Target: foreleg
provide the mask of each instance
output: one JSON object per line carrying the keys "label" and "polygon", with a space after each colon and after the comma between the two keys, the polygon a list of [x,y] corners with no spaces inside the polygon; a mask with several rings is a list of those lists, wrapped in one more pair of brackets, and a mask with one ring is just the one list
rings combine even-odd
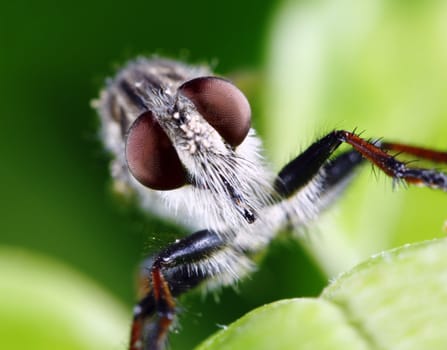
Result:
{"label": "foreleg", "polygon": [[[323,179],[323,188],[332,187],[331,183],[336,184],[351,172],[360,162],[360,158],[354,153],[348,153],[339,160],[335,160],[331,163],[326,163],[338,147],[343,143],[349,144],[363,158],[369,161],[395,180],[401,180],[411,184],[415,184],[447,191],[447,174],[436,170],[423,168],[410,167],[404,162],[397,160],[395,156],[389,154],[386,150],[395,150],[436,162],[447,162],[447,152],[442,152],[394,143],[376,142],[371,142],[363,139],[354,133],[342,130],[338,130],[330,133],[317,141],[283,168],[279,173],[275,183],[275,189],[282,196],[286,198],[291,196],[297,191],[301,189],[320,173]],[[325,180],[324,168],[328,174]]]}
{"label": "foreleg", "polygon": [[146,294],[134,309],[134,317],[131,331],[130,350],[159,350],[164,349],[168,333],[177,313],[175,298],[203,282],[207,282],[212,286],[213,282],[221,286],[230,284],[248,272],[252,267],[250,260],[241,252],[223,241],[220,235],[211,230],[202,230],[177,241],[166,248],[154,258],[148,261],[148,265],[143,272],[143,281]]}

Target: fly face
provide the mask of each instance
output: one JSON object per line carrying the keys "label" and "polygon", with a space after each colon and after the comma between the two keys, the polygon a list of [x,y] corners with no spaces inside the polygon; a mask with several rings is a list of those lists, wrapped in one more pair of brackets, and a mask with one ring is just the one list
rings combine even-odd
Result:
{"label": "fly face", "polygon": [[[152,198],[163,197],[167,204],[162,204],[171,215],[182,207],[193,217],[200,212],[199,222],[208,227],[232,226],[237,227],[254,222],[258,214],[258,209],[266,205],[272,192],[271,179],[259,153],[260,143],[250,126],[251,118],[250,106],[244,94],[228,80],[212,76],[205,68],[192,68],[177,62],[155,59],[151,60],[139,59],[124,68],[102,93],[100,100],[96,104],[102,119],[106,119],[103,128],[113,125],[118,128],[125,151],[118,145],[114,144],[112,133],[104,128],[106,137],[113,144],[110,148],[116,155],[115,165],[122,168],[117,178],[122,178],[139,192],[143,198],[149,196],[143,192],[154,191],[164,191],[160,195],[152,194]],[[145,188],[135,184],[135,180]],[[186,214],[183,209],[180,215]]]}

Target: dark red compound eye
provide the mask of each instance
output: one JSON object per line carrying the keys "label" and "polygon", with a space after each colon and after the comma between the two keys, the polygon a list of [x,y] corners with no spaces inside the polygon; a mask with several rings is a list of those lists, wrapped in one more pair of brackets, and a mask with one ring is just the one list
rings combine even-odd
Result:
{"label": "dark red compound eye", "polygon": [[178,155],[170,140],[153,116],[152,112],[148,111],[139,116],[132,125],[129,130],[126,142],[126,153],[127,163],[131,173],[140,183],[150,188],[157,190],[171,190],[183,186],[186,182],[186,174]]}
{"label": "dark red compound eye", "polygon": [[228,81],[217,77],[200,77],[186,82],[178,88],[179,93],[185,96],[191,100],[199,112],[214,129],[221,135],[224,140],[232,146],[238,146],[245,138],[250,128],[251,118],[251,111],[249,103],[244,95],[238,88]]}

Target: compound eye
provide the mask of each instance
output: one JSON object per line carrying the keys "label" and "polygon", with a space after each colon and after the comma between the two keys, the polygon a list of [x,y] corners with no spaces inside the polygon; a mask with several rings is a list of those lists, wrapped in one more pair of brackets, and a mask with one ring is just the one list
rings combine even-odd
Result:
{"label": "compound eye", "polygon": [[190,80],[179,87],[179,93],[185,96],[191,100],[199,112],[206,120],[221,136],[228,144],[235,147],[242,143],[249,131],[251,120],[251,111],[249,103],[244,95],[238,88],[228,81],[217,77],[202,77]]}
{"label": "compound eye", "polygon": [[126,148],[125,152],[128,166],[133,176],[142,184],[150,188],[157,190],[171,190],[183,186],[186,182],[186,174],[178,155],[170,140],[153,116],[152,112],[148,111],[139,116],[132,125],[129,130],[126,141]]}

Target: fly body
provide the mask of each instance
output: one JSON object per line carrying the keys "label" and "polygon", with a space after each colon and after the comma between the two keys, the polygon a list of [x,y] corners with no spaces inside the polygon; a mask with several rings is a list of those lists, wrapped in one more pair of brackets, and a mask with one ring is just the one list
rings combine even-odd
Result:
{"label": "fly body", "polygon": [[[192,66],[172,60],[156,58],[139,58],[126,64],[107,84],[94,104],[101,119],[101,134],[105,147],[112,154],[111,173],[117,187],[135,192],[144,208],[196,231],[174,242],[144,262],[141,274],[144,293],[135,308],[129,346],[130,350],[163,350],[176,313],[175,298],[200,284],[210,289],[230,284],[251,272],[254,266],[251,256],[268,245],[277,232],[286,227],[299,229],[316,220],[321,211],[334,202],[349,182],[359,165],[368,161],[396,181],[447,191],[447,175],[439,170],[412,167],[396,158],[391,152],[405,153],[414,157],[440,163],[447,163],[447,153],[393,142],[363,140],[357,133],[335,129],[316,141],[282,168],[278,174],[272,173],[262,155],[261,142],[251,127],[251,111],[249,103],[243,93],[230,81],[214,75],[206,66]],[[340,153],[334,153],[343,142],[352,148]]]}

